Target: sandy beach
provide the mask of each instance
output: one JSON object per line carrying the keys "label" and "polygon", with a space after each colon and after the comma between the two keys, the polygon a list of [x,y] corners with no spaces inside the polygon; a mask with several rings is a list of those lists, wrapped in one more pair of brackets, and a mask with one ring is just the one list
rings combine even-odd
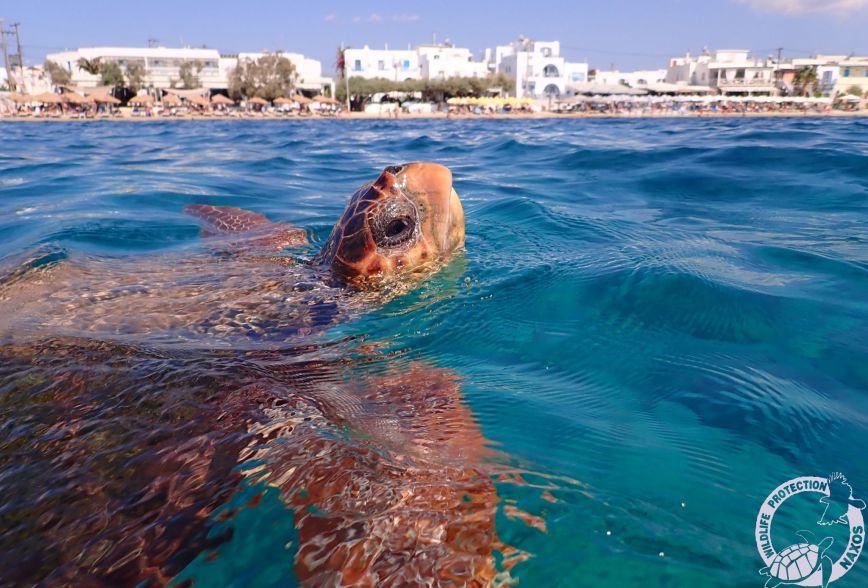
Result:
{"label": "sandy beach", "polygon": [[92,122],[97,121],[142,122],[161,120],[207,121],[248,120],[276,121],[297,120],[303,121],[318,120],[431,120],[435,119],[454,120],[476,120],[489,119],[504,120],[527,119],[627,119],[660,118],[741,118],[776,117],[790,118],[795,117],[868,117],[868,110],[847,111],[843,110],[833,110],[826,112],[796,111],[708,112],[610,113],[592,113],[580,112],[568,113],[546,112],[495,114],[449,114],[445,112],[402,114],[397,118],[375,113],[365,113],[361,112],[343,113],[336,116],[288,116],[267,114],[263,115],[256,114],[233,116],[201,115],[169,116],[135,116],[125,108],[118,115],[83,118],[76,116],[51,116],[45,117],[0,115],[0,121],[21,122]]}

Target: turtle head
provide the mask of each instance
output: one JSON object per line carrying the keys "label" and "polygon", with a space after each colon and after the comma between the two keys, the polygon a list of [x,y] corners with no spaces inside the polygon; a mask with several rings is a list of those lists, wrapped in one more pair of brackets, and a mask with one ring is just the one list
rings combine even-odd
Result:
{"label": "turtle head", "polygon": [[352,195],[345,211],[335,226],[326,244],[317,256],[316,261],[329,265],[334,273],[351,282],[375,284],[386,278],[437,267],[438,263],[464,244],[464,215],[460,201],[452,185],[452,175],[449,169],[439,164],[418,162],[387,167],[376,180],[363,186]]}

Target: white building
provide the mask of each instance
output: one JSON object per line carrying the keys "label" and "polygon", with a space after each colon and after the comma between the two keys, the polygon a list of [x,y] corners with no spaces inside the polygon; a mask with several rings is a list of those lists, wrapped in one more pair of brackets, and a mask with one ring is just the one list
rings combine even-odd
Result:
{"label": "white building", "polygon": [[344,52],[345,65],[349,77],[361,77],[367,79],[383,78],[393,81],[417,80],[422,78],[419,53],[414,49],[401,50],[373,49],[366,45],[362,49],[347,48]]}
{"label": "white building", "polygon": [[723,94],[773,94],[777,92],[775,77],[777,63],[769,58],[764,60],[750,57],[749,50],[720,50],[712,52],[705,50],[698,56],[691,56],[689,52],[682,58],[674,58],[670,60],[665,81],[669,83],[713,87]]}
{"label": "white building", "polygon": [[[59,64],[72,73],[72,84],[83,88],[95,87],[100,84],[100,76],[90,74],[78,67],[78,60],[82,58],[92,61],[98,58],[102,63],[115,62],[124,70],[133,62],[145,68],[145,85],[155,89],[167,89],[179,83],[179,68],[186,63],[192,63],[194,73],[198,79],[201,87],[213,90],[228,88],[229,73],[237,64],[239,57],[256,59],[264,53],[246,53],[238,55],[221,56],[217,49],[197,48],[176,48],[154,47],[144,48],[94,47],[49,54],[45,58]],[[297,53],[281,53],[295,65],[299,74],[299,87],[319,91],[333,84],[332,80],[322,76],[321,63]]]}
{"label": "white building", "polygon": [[112,47],[93,47],[48,54],[46,60],[54,61],[72,73],[72,84],[84,88],[100,86],[100,76],[90,74],[77,66],[78,60],[82,58],[92,61],[98,58],[102,63],[116,62],[124,72],[130,64],[137,64],[143,67],[146,73],[145,85],[160,89],[170,88],[179,81],[179,68],[185,63],[192,63],[201,86],[208,89],[226,88],[226,78],[219,68],[220,54],[216,49],[150,47],[146,48]]}
{"label": "white building", "polygon": [[592,73],[592,82],[597,84],[612,85],[625,84],[631,87],[640,87],[665,82],[667,74],[667,69],[660,69],[656,70],[638,70],[630,72],[623,72],[616,70],[598,70]]}
{"label": "white building", "polygon": [[420,70],[422,79],[445,79],[453,77],[485,78],[489,73],[488,63],[474,60],[470,49],[455,47],[447,42],[439,45],[420,45],[416,49],[419,56]]}
{"label": "white building", "polygon": [[505,75],[515,81],[515,93],[517,97],[535,97],[567,95],[570,91],[569,87],[570,83],[585,83],[588,79],[588,63],[567,62],[560,54],[560,43],[556,41],[540,42],[521,37],[509,45],[497,46],[494,51],[486,50],[486,57],[489,61],[491,70]]}
{"label": "white building", "polygon": [[863,96],[868,90],[868,57],[849,55],[824,55],[820,54],[811,58],[797,58],[788,63],[781,64],[781,71],[779,77],[781,85],[787,92],[795,91],[794,77],[799,70],[808,67],[816,70],[817,80],[812,89],[828,96],[832,96],[853,93],[856,87]]}

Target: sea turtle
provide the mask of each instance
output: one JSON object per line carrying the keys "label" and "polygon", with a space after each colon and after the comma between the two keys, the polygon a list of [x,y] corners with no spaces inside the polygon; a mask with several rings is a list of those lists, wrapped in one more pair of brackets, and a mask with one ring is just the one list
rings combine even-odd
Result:
{"label": "sea turtle", "polygon": [[[463,212],[447,168],[426,162],[387,167],[377,179],[356,191],[321,251],[307,261],[281,254],[282,248],[302,245],[307,236],[298,229],[237,208],[191,205],[186,212],[200,219],[211,246],[204,253],[111,259],[52,252],[0,273],[0,482],[0,502],[5,530],[0,535],[0,567],[11,584],[80,585],[159,585],[169,583],[195,558],[220,559],[219,546],[229,540],[234,512],[254,507],[265,493],[276,491],[291,510],[296,531],[294,573],[303,585],[486,585],[524,556],[499,541],[494,523],[498,500],[487,445],[462,397],[457,374],[427,361],[378,352],[376,345],[349,340],[323,341],[313,335],[405,290],[407,284],[438,269],[464,242]],[[246,504],[232,504],[239,487],[256,488],[256,497]],[[498,570],[494,551],[504,555]]]}
{"label": "sea turtle", "polygon": [[770,576],[765,584],[766,588],[773,588],[782,584],[796,584],[810,577],[819,569],[821,574],[823,588],[827,588],[833,568],[833,562],[826,552],[834,542],[833,537],[825,537],[819,544],[815,543],[816,539],[809,531],[803,530],[796,533],[806,542],[789,546],[780,551],[768,566],[758,570],[761,575]]}
{"label": "sea turtle", "polygon": [[284,223],[273,223],[261,214],[232,207],[190,205],[185,212],[199,219],[212,247],[207,253],[166,256],[119,258],[81,258],[72,253],[66,263],[48,264],[0,285],[0,298],[6,312],[0,318],[0,336],[40,330],[48,334],[130,336],[130,341],[211,343],[218,346],[243,345],[243,340],[287,340],[353,315],[400,292],[418,276],[428,276],[464,244],[464,218],[461,203],[452,185],[451,172],[443,166],[426,162],[387,167],[376,180],[357,189],[320,252],[307,262],[281,254],[282,249],[306,243],[305,232]]}

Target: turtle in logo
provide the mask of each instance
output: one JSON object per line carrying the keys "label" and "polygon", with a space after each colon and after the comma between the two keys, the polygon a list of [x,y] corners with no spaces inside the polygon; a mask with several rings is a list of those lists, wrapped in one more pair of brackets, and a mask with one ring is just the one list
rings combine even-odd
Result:
{"label": "turtle in logo", "polygon": [[806,542],[791,545],[780,551],[773,560],[770,565],[759,570],[760,575],[769,576],[765,584],[765,588],[774,588],[782,584],[796,584],[805,580],[811,576],[819,569],[822,575],[822,587],[827,588],[831,575],[834,561],[825,554],[835,540],[831,537],[826,537],[817,544],[814,535],[808,531],[803,530],[796,533]]}

